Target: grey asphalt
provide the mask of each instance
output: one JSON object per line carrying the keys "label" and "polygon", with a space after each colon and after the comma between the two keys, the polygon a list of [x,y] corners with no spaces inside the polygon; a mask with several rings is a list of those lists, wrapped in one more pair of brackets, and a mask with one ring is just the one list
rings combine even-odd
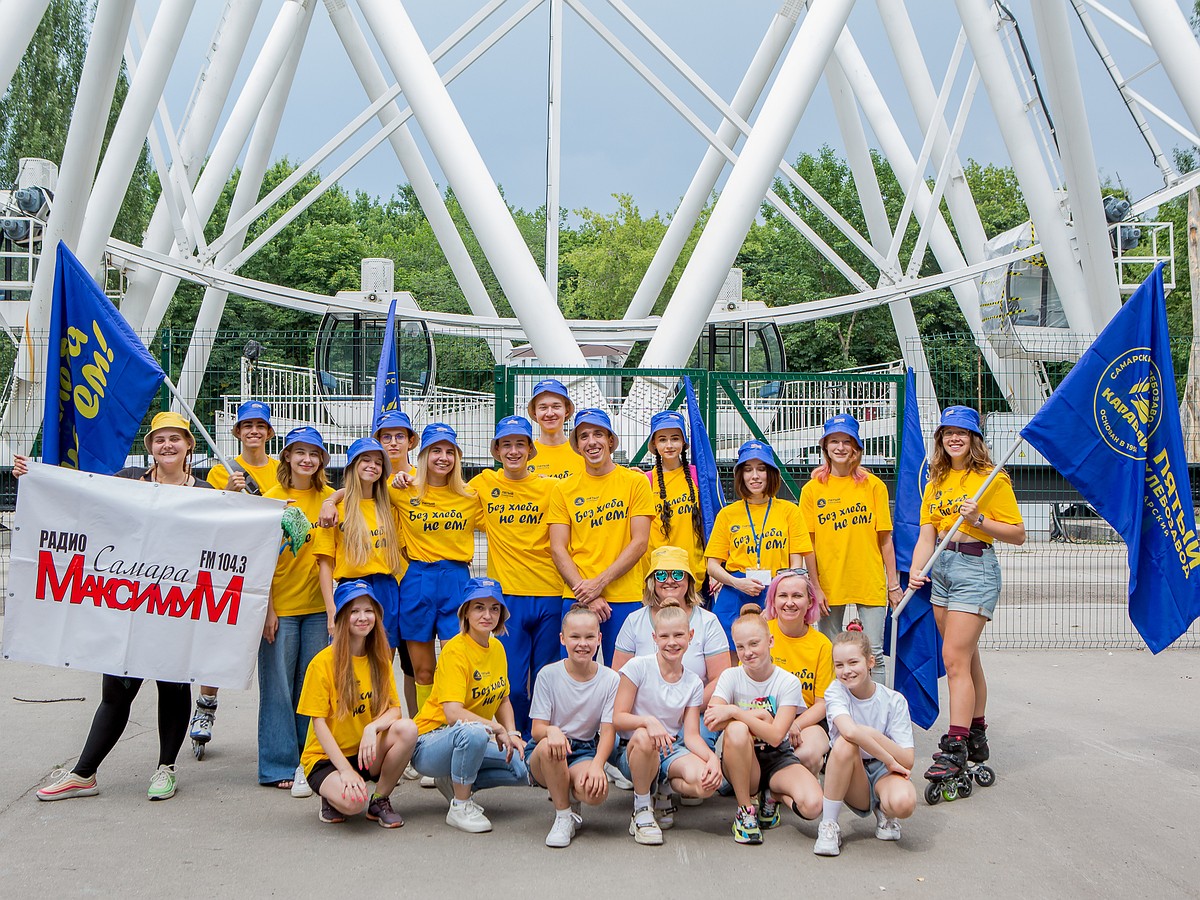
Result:
{"label": "grey asphalt", "polygon": [[[729,835],[732,800],[717,799],[681,811],[662,848],[638,847],[626,833],[632,796],[614,789],[605,807],[587,811],[585,829],[565,851],[543,846],[552,812],[542,790],[501,788],[478,795],[496,827],[489,835],[462,835],[444,824],[444,803],[436,792],[403,782],[393,798],[408,824],[390,832],[362,819],[331,827],[317,821],[317,799],[301,800],[255,783],[257,691],[223,691],[209,756],[197,763],[186,745],[179,761],[179,794],[171,801],[148,803],[144,792],[157,758],[154,687],[144,686],[125,735],[99,772],[100,796],[41,804],[33,793],[54,766],[75,761],[98,700],[100,677],[86,673],[0,661],[0,895],[8,897],[69,896],[317,897],[350,894],[554,897],[876,896],[901,897],[1200,896],[1195,817],[1199,802],[1200,658],[1195,652],[1093,651],[985,651],[991,686],[989,713],[997,783],[965,799],[930,807],[921,802],[897,845],[876,841],[870,824],[844,813],[842,857],[824,860],[811,854],[816,827],[788,815],[761,847],[738,846]],[[922,769],[940,731],[917,732],[918,764]]]}

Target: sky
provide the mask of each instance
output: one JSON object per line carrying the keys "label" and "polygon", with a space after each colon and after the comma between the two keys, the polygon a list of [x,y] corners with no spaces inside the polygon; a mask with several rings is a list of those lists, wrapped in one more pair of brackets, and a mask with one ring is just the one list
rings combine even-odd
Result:
{"label": "sky", "polygon": [[[615,192],[631,194],[644,214],[670,214],[683,194],[708,144],[583,22],[569,6],[564,9],[561,192],[562,208],[613,211]],[[548,4],[543,4],[450,86],[451,95],[491,173],[511,203],[531,210],[545,201],[546,115]],[[780,3],[776,0],[627,0],[630,6],[722,96],[730,99]],[[276,154],[299,162],[316,150],[368,104],[322,5],[316,13],[276,146]],[[1162,187],[1162,180],[1104,68],[1070,13],[1100,177],[1123,185],[1137,198]],[[849,25],[915,155],[922,141],[873,0],[858,0]],[[217,0],[199,0],[165,94],[174,121],[180,122],[221,7]],[[941,83],[960,28],[951,0],[909,0],[908,6],[936,85]],[[606,0],[583,0],[589,10],[606,23],[714,129],[720,115],[625,23]],[[788,160],[826,145],[843,152],[827,89],[821,80],[788,149]],[[427,48],[433,48],[478,8],[479,3],[454,0],[409,0],[405,5]],[[1009,158],[981,85],[960,148],[960,156],[1006,166]],[[346,188],[386,197],[407,180],[386,141],[343,179]],[[1127,76],[1142,69],[1151,58],[1147,48],[1093,12]],[[1181,122],[1187,119],[1160,68],[1139,77],[1134,86]],[[517,9],[520,0],[511,0],[446,58],[451,63]],[[1020,23],[1037,68],[1041,65],[1029,0],[1013,0],[1008,5]],[[265,0],[250,46],[257,50],[268,32],[280,0]],[[413,129],[439,184],[446,181],[415,123]],[[148,28],[159,0],[138,0],[139,13]],[[1186,140],[1156,123],[1159,139],[1168,149]],[[949,109],[957,108],[968,69],[959,72]],[[1126,0],[1108,0],[1118,13],[1136,22]],[[245,59],[237,83],[242,85],[253,58]],[[348,145],[354,147],[371,133],[364,128]],[[345,153],[320,166],[327,173]]]}

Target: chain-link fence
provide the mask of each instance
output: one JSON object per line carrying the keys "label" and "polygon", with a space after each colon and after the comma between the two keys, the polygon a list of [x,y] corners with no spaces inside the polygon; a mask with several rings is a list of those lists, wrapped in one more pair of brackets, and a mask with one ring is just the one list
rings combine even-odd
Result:
{"label": "chain-link fence", "polygon": [[[681,406],[681,376],[692,376],[728,494],[736,449],[751,436],[771,442],[785,466],[784,494],[793,498],[820,460],[818,443],[823,422],[838,412],[851,412],[861,423],[867,465],[893,488],[904,380],[901,366],[837,373],[714,373],[701,370],[555,369],[530,364],[496,367],[486,337],[429,336],[425,331],[400,329],[397,341],[403,406],[418,428],[433,421],[446,421],[458,431],[469,475],[491,464],[490,441],[496,419],[525,409],[534,383],[550,374],[568,383],[579,404],[606,403],[621,431],[621,461],[648,468],[646,448],[650,416],[660,408]],[[348,444],[368,430],[382,328],[351,321],[313,331],[242,333],[223,332],[198,336],[212,347],[202,379],[194,378],[196,334],[182,329],[163,331],[151,349],[177,385],[192,384],[196,410],[228,456],[238,451],[230,429],[239,403],[252,398],[270,402],[277,435],[268,451],[277,452],[288,429],[308,423],[321,429],[333,453],[334,483]],[[992,647],[1142,647],[1126,613],[1127,564],[1124,545],[1064,479],[1026,446],[1008,466],[1030,536],[1023,548],[999,547],[1005,585],[1000,609],[983,640]],[[994,458],[1003,455],[1048,390],[1059,382],[1087,339],[1038,337],[1037,356],[1057,362],[1031,363],[1032,352],[1014,339],[1006,354],[985,357],[969,336],[952,335],[923,343],[940,404],[964,403],[981,410]],[[12,391],[12,353],[4,357],[9,447],[35,447],[42,408]],[[0,508],[7,523],[15,501],[15,489],[5,459],[0,460]],[[130,464],[146,464],[140,438],[154,413],[171,405],[165,389],[149,411],[131,450]],[[1190,341],[1174,347],[1182,395]],[[936,409],[922,404],[922,424],[928,442],[936,425]],[[192,465],[202,473],[213,461],[207,448],[199,446]],[[1193,629],[1176,646],[1200,647],[1200,630]],[[7,576],[7,549],[0,553],[0,584]],[[1012,386],[1034,387],[1019,397]],[[44,360],[44,347],[32,351]]]}

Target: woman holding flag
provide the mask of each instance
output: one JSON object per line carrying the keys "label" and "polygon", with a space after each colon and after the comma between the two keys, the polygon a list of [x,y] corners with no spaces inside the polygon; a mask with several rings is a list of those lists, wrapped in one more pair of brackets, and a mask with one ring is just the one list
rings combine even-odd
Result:
{"label": "woman holding flag", "polygon": [[[38,800],[48,801],[98,795],[96,770],[119,740],[129,720],[132,704],[143,683],[143,679],[104,674],[102,685],[102,698],[78,761],[71,771],[57,770],[51,783],[37,791]],[[189,459],[195,447],[188,420],[175,412],[161,412],[154,417],[143,443],[153,459],[152,466],[120,469],[114,476],[160,484],[212,489],[211,485],[191,474]],[[177,784],[175,762],[188,730],[191,696],[189,684],[157,681],[159,748],[158,766],[151,779],[147,794],[149,800],[165,800],[174,796]],[[26,457],[16,455],[12,474],[19,478],[28,471]]]}
{"label": "woman holding flag", "polygon": [[[989,758],[985,713],[987,688],[977,644],[984,626],[992,618],[1000,594],[1001,576],[993,545],[996,540],[1017,545],[1024,544],[1025,530],[1009,476],[1001,471],[978,501],[974,497],[994,468],[982,434],[979,413],[966,406],[952,406],[944,409],[936,434],[928,481],[922,499],[920,536],[913,555],[910,589],[920,589],[927,581],[932,583],[931,601],[942,640],[950,699],[950,723],[925,777],[933,782],[953,779],[961,773],[968,760],[981,763]],[[960,514],[963,520],[926,577],[917,574],[929,561],[938,542],[953,528]]]}

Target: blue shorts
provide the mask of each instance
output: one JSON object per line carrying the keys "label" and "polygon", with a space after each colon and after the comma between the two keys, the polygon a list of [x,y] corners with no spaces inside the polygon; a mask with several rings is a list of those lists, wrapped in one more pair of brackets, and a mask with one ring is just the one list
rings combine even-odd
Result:
{"label": "blue shorts", "polygon": [[[682,733],[677,736],[671,750],[668,754],[659,753],[660,759],[658,775],[658,785],[669,785],[669,767],[676,760],[690,753],[684,743]],[[615,766],[627,780],[633,780],[628,761],[628,739],[620,738],[614,748],[608,763]]]}
{"label": "blue shorts", "polygon": [[464,562],[448,560],[433,562],[414,561],[410,563],[399,587],[400,609],[400,632],[405,640],[417,642],[431,642],[436,635],[444,642],[460,633],[457,611],[462,599],[469,576],[469,565]]}
{"label": "blue shorts", "polygon": [[859,817],[866,817],[872,814],[879,804],[876,788],[877,782],[883,777],[889,774],[887,766],[878,759],[871,758],[862,760],[869,784],[870,796],[869,810],[861,810],[846,802],[846,806]]}
{"label": "blue shorts", "polygon": [[[722,585],[712,604],[712,611],[719,621],[729,641],[731,651],[734,646],[730,627],[740,614],[742,606],[747,603],[754,603],[761,608],[766,595],[765,590],[755,597],[744,594],[737,590],[726,585]],[[740,572],[728,572],[734,579],[745,579],[745,574]]]}
{"label": "blue shorts", "polygon": [[[566,760],[568,769],[581,762],[588,762],[595,759],[599,740],[598,736],[589,740],[570,739],[571,748]],[[527,766],[534,750],[538,742],[530,740],[526,745],[525,752],[525,758]],[[530,769],[530,778],[533,782],[532,767]]]}
{"label": "blue shorts", "polygon": [[947,549],[935,560],[931,575],[931,604],[951,610],[976,614],[992,620],[1001,589],[1001,572],[994,548],[988,546],[978,557]]}
{"label": "blue shorts", "polygon": [[400,617],[400,597],[397,580],[393,575],[385,573],[376,573],[351,580],[361,580],[369,583],[383,611],[383,619],[382,626],[387,637],[389,644],[393,649],[400,645],[401,638]]}

